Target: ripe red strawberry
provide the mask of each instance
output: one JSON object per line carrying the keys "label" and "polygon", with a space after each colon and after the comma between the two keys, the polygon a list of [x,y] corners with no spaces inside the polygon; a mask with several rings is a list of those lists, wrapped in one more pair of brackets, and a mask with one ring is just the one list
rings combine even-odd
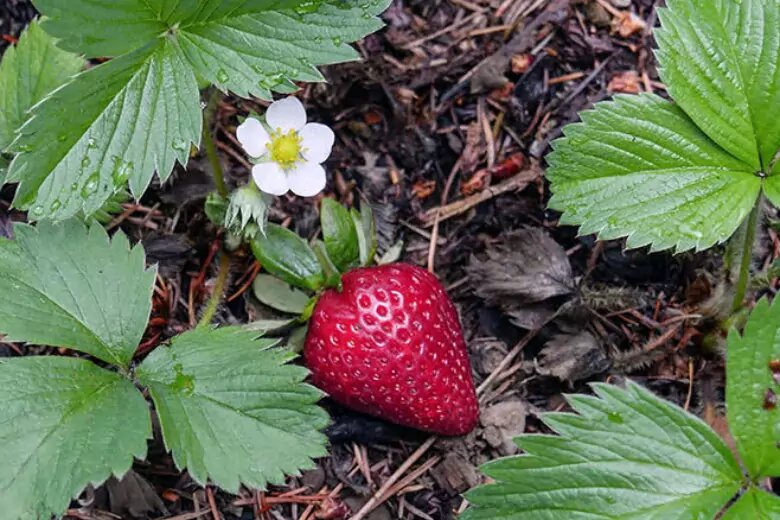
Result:
{"label": "ripe red strawberry", "polygon": [[478,420],[479,410],[461,326],[454,306],[439,281],[426,270],[406,264],[355,269],[343,276],[341,292],[331,289],[324,292],[314,310],[305,344],[304,355],[315,385],[345,406],[404,425],[444,435],[462,435],[472,431]]}

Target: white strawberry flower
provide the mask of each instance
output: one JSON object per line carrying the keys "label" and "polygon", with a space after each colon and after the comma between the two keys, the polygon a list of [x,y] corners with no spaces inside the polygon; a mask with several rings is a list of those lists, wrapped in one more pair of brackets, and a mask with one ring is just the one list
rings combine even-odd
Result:
{"label": "white strawberry flower", "polygon": [[271,104],[266,113],[265,124],[255,118],[248,118],[237,128],[237,138],[248,155],[259,161],[252,169],[253,179],[261,191],[273,195],[282,195],[290,191],[300,196],[309,197],[316,195],[324,189],[326,184],[326,175],[322,164],[330,155],[335,139],[334,133],[328,126],[317,123],[308,123],[304,105],[296,97],[287,97]]}

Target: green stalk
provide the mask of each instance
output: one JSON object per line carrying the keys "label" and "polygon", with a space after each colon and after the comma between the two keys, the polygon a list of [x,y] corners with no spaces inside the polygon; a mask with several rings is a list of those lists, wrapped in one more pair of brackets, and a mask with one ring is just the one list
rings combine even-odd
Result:
{"label": "green stalk", "polygon": [[732,272],[736,272],[737,278],[734,287],[734,296],[730,310],[731,315],[737,313],[743,306],[750,280],[750,270],[760,217],[761,216],[762,200],[760,197],[752,210],[748,218],[742,225],[738,233],[732,240],[735,241],[728,247],[733,249],[730,256],[732,261],[736,260],[736,254],[739,254],[739,262],[738,271],[734,271],[735,264],[731,265]]}
{"label": "green stalk", "polygon": [[216,282],[212,293],[210,297],[206,308],[198,324],[198,327],[208,326],[213,319],[226,287],[229,272],[230,262],[230,256],[224,249],[220,257],[219,269]]}
{"label": "green stalk", "polygon": [[209,100],[204,112],[203,119],[204,117],[202,136],[204,148],[211,167],[216,187],[219,194],[222,198],[227,198],[229,194],[224,178],[224,172],[221,164],[219,158],[213,135],[212,125],[216,115],[219,101],[221,97],[219,90],[213,87],[209,96]]}

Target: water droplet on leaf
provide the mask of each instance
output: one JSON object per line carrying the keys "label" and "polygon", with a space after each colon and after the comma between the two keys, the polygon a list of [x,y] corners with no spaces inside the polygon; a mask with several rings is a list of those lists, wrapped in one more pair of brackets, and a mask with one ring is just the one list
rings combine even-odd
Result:
{"label": "water droplet on leaf", "polygon": [[56,201],[53,201],[50,207],[50,211],[53,213],[55,213],[61,206],[61,202],[58,200],[54,200]]}
{"label": "water droplet on leaf", "polygon": [[224,69],[219,69],[216,76],[219,83],[226,83],[229,79],[229,77],[227,73]]}
{"label": "water droplet on leaf", "polygon": [[175,138],[172,143],[172,146],[174,150],[181,151],[186,150],[187,146],[187,144],[183,139],[179,138]]}
{"label": "water droplet on leaf", "polygon": [[99,172],[94,172],[87,180],[81,191],[82,197],[87,198],[93,194],[97,190],[99,182]]}
{"label": "water droplet on leaf", "polygon": [[303,2],[296,7],[295,8],[295,12],[301,15],[309,14],[317,11],[320,7],[322,0],[310,0]]}
{"label": "water droplet on leaf", "polygon": [[86,156],[82,159],[81,164],[82,168],[87,168],[91,163],[90,157]]}

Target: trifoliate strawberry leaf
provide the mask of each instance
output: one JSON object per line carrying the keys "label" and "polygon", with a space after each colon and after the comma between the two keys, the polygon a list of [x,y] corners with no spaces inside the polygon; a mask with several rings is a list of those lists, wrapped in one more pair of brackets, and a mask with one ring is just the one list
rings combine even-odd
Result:
{"label": "trifoliate strawberry leaf", "polygon": [[84,352],[121,367],[127,367],[144,332],[150,311],[152,290],[155,275],[152,269],[145,269],[143,249],[139,246],[130,248],[127,238],[119,231],[111,240],[98,224],[88,229],[76,220],[59,224],[42,223],[36,227],[20,224],[14,227],[15,240],[0,239],[0,295],[0,334],[6,334],[5,340],[72,348]]}
{"label": "trifoliate strawberry leaf", "polygon": [[768,493],[755,488],[751,488],[733,505],[727,511],[721,520],[746,520],[750,519],[763,520],[780,520],[780,497]]}
{"label": "trifoliate strawberry leaf", "polygon": [[727,414],[731,432],[736,441],[743,464],[754,479],[770,476],[780,477],[780,410],[764,406],[767,393],[780,395],[780,384],[774,379],[771,367],[773,360],[780,364],[780,299],[771,305],[764,299],[759,302],[751,314],[743,334],[734,331],[729,334],[727,360]]}
{"label": "trifoliate strawberry leaf", "polygon": [[312,458],[325,455],[325,437],[318,431],[328,424],[328,415],[315,404],[322,397],[319,391],[303,382],[307,373],[305,369],[288,363],[294,356],[284,349],[273,348],[275,341],[263,339],[255,341],[256,333],[238,328],[227,327],[218,329],[199,328],[175,338],[171,346],[158,348],[138,368],[136,374],[142,384],[148,387],[158,413],[166,446],[172,453],[178,467],[187,469],[194,479],[204,485],[209,479],[226,490],[236,492],[241,484],[263,489],[268,483],[283,483],[284,476],[312,466]]}
{"label": "trifoliate strawberry leaf", "polygon": [[581,114],[582,122],[564,128],[565,137],[554,143],[554,151],[547,157],[550,167],[547,173],[553,194],[549,206],[563,212],[561,223],[579,225],[581,234],[597,233],[602,240],[627,236],[627,247],[651,245],[655,251],[675,247],[678,251],[707,248],[730,237],[751,210],[761,189],[761,181],[750,166],[734,158],[708,138],[679,107],[657,96],[649,95],[617,96],[613,101],[600,103],[594,109]]}
{"label": "trifoliate strawberry leaf", "polygon": [[328,255],[338,270],[344,272],[357,263],[360,258],[358,231],[349,211],[339,203],[332,199],[324,198],[321,205],[321,220],[323,239]]}
{"label": "trifoliate strawberry leaf", "polygon": [[702,130],[721,146],[756,170],[767,168],[780,146],[780,73],[780,7],[776,0],[669,0],[667,9],[660,9],[658,13],[662,28],[655,33],[659,45],[658,58],[661,66],[660,73],[671,95]]}
{"label": "trifoliate strawberry leaf", "polygon": [[31,207],[31,218],[65,219],[82,211],[87,215],[96,212],[112,194],[129,180],[131,190],[136,197],[141,195],[157,170],[163,180],[169,175],[175,162],[186,163],[191,144],[199,142],[202,120],[196,78],[174,41],[164,39],[78,75],[73,81],[50,96],[33,110],[33,117],[22,127],[20,136],[12,146],[12,151],[20,152],[11,165],[8,180],[20,182],[14,203],[20,207]]}
{"label": "trifoliate strawberry leaf", "polygon": [[264,234],[260,234],[250,243],[255,256],[260,262],[264,269],[284,281],[294,286],[315,291],[321,288],[325,281],[323,269],[315,253],[306,241],[292,231],[276,224],[268,224]]}
{"label": "trifoliate strawberry leaf", "polygon": [[148,405],[129,379],[100,368],[86,360],[67,357],[44,356],[0,360],[0,441],[3,447],[3,455],[0,459],[0,510],[5,520],[41,519],[64,513],[71,499],[76,496],[89,484],[98,485],[112,475],[121,476],[132,466],[133,457],[144,458],[147,450],[147,439],[152,436]]}
{"label": "trifoliate strawberry leaf", "polygon": [[84,67],[85,63],[82,58],[58,48],[53,38],[41,29],[37,21],[33,21],[21,36],[17,45],[8,48],[0,65],[0,151],[5,150],[14,139],[15,133],[27,119],[28,111],[48,94],[63,84]]}
{"label": "trifoliate strawberry leaf", "polygon": [[545,520],[561,518],[582,519],[641,519],[688,520],[692,518],[713,518],[741,488],[743,478],[739,465],[723,440],[702,421],[630,381],[625,389],[599,383],[593,387],[598,397],[575,395],[567,398],[576,413],[549,413],[543,421],[560,435],[523,435],[516,441],[526,454],[491,462],[483,467],[484,472],[499,483],[480,487],[466,494],[472,506],[461,518],[465,520]]}

